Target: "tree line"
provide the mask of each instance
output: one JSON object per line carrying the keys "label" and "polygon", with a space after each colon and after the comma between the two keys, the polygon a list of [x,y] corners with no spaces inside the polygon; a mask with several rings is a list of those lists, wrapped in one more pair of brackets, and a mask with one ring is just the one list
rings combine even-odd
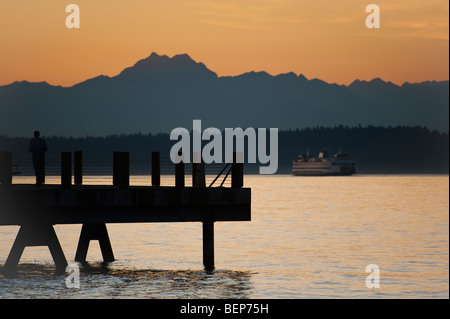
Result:
{"label": "tree line", "polygon": [[[278,136],[278,173],[290,173],[293,160],[308,149],[311,154],[317,154],[325,148],[331,154],[337,153],[339,149],[344,153],[350,154],[356,159],[358,173],[425,173],[448,174],[449,160],[449,134],[417,126],[398,126],[392,127],[370,126],[361,126],[351,127],[340,125],[332,127],[318,127],[288,130],[280,130]],[[171,141],[169,134],[164,133],[156,134],[138,134],[111,135],[103,137],[95,137],[89,136],[77,138],[58,136],[47,136],[43,135],[49,147],[48,158],[59,159],[60,152],[81,150],[86,158],[93,157],[108,160],[112,157],[112,151],[129,151],[131,158],[151,158],[151,151],[160,151],[163,159],[167,160],[171,148],[176,141]],[[29,138],[0,135],[0,151],[11,151],[15,161],[23,161],[29,159],[28,146]],[[248,164],[245,172],[256,173],[258,165]]]}

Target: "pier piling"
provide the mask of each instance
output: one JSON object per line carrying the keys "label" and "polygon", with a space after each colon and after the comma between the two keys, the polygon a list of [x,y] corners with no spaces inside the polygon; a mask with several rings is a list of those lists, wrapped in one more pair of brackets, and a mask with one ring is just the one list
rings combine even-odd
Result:
{"label": "pier piling", "polygon": [[185,168],[183,160],[183,156],[182,152],[178,152],[178,156],[180,160],[180,162],[176,164],[175,165],[175,187],[180,188],[185,187]]}
{"label": "pier piling", "polygon": [[203,241],[203,263],[205,270],[210,271],[214,269],[215,262],[214,261],[214,222],[212,221],[206,221],[202,223]]}
{"label": "pier piling", "polygon": [[127,152],[119,152],[118,157],[118,184],[119,188],[128,188],[129,186],[129,172],[130,174],[129,165],[129,153]]}
{"label": "pier piling", "polygon": [[243,187],[243,153],[234,152],[233,155],[232,171],[231,174],[232,174],[231,179],[231,187],[234,188],[239,188]]}
{"label": "pier piling", "polygon": [[82,185],[82,152],[80,151],[75,151],[74,154],[74,184],[77,185]]}
{"label": "pier piling", "polygon": [[160,152],[152,152],[152,186],[160,186]]}
{"label": "pier piling", "polygon": [[115,151],[114,153],[113,151],[113,184],[114,186],[118,186],[119,184],[119,152]]}
{"label": "pier piling", "polygon": [[61,155],[61,187],[64,189],[70,189],[71,187],[72,181],[72,177],[71,156],[71,152],[62,152]]}
{"label": "pier piling", "polygon": [[192,186],[195,187],[206,187],[205,171],[205,167],[203,161],[199,163],[193,163],[192,166]]}

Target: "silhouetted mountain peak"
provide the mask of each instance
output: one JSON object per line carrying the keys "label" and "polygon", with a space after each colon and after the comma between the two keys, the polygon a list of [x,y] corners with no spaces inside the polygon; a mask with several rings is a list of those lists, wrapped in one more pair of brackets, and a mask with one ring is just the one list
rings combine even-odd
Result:
{"label": "silhouetted mountain peak", "polygon": [[415,83],[406,82],[401,86],[404,87],[414,88],[418,87],[422,88],[429,87],[434,87],[449,88],[449,81],[423,81],[425,82]]}
{"label": "silhouetted mountain peak", "polygon": [[302,75],[291,73],[271,75],[266,72],[249,72],[241,75],[218,77],[203,64],[195,61],[187,54],[179,54],[172,57],[152,53],[114,77],[98,76],[68,88],[57,87],[44,83],[16,82],[6,86],[0,86],[0,134],[24,135],[38,123],[47,134],[80,135],[101,135],[122,132],[167,132],[176,127],[188,127],[196,117],[212,127],[276,127],[283,129],[307,127],[319,125],[422,125],[430,128],[448,131],[448,82],[405,84],[406,88],[376,78],[369,81],[356,80],[349,86],[341,86],[313,78],[309,80]]}
{"label": "silhouetted mountain peak", "polygon": [[358,90],[359,89],[393,89],[398,88],[400,87],[391,82],[386,82],[380,78],[375,78],[370,81],[366,81],[364,80],[362,81],[358,79],[352,82],[348,87],[350,89]]}
{"label": "silhouetted mountain peak", "polygon": [[95,77],[79,83],[74,85],[73,87],[79,87],[77,88],[84,87],[88,87],[91,85],[103,85],[107,83],[111,79],[109,76],[101,75],[96,77]]}
{"label": "silhouetted mountain peak", "polygon": [[301,76],[297,76],[294,72],[290,72],[288,73],[284,73],[276,75],[275,78],[279,79],[288,80],[294,80],[298,78],[301,79]]}
{"label": "silhouetted mountain peak", "polygon": [[130,76],[147,77],[157,76],[162,77],[166,76],[175,77],[185,77],[186,75],[198,78],[202,76],[211,77],[218,77],[215,73],[206,68],[206,66],[202,63],[198,63],[191,58],[188,54],[180,54],[176,55],[171,58],[166,55],[158,55],[157,53],[153,52],[150,56],[137,62],[134,66],[124,69],[119,75],[119,77]]}
{"label": "silhouetted mountain peak", "polygon": [[172,57],[172,59],[173,62],[182,63],[190,64],[194,64],[198,63],[196,62],[187,54],[179,54]]}
{"label": "silhouetted mountain peak", "polygon": [[11,84],[13,86],[27,86],[44,87],[51,86],[51,85],[44,81],[40,82],[36,82],[22,81],[16,81]]}
{"label": "silhouetted mountain peak", "polygon": [[158,55],[158,54],[154,52],[148,57],[140,60],[133,66],[146,65],[162,63],[167,63],[171,60],[170,59],[167,55]]}
{"label": "silhouetted mountain peak", "polygon": [[40,82],[19,81],[17,81],[5,86],[0,86],[0,88],[9,88],[7,87],[14,89],[37,90],[35,91],[42,90],[48,90],[54,88],[62,88],[62,86],[54,86],[44,81]]}
{"label": "silhouetted mountain peak", "polygon": [[259,79],[266,79],[271,78],[271,75],[264,71],[257,71],[259,72],[254,71],[250,71],[237,76],[237,78],[241,78],[246,79],[246,78]]}

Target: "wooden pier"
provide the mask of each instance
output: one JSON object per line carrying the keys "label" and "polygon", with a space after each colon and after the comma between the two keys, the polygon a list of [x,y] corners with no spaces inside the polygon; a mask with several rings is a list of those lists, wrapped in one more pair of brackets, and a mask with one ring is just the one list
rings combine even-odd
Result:
{"label": "wooden pier", "polygon": [[113,185],[82,185],[82,152],[75,152],[74,184],[72,184],[71,152],[61,154],[61,185],[43,185],[39,188],[34,185],[12,184],[11,155],[3,152],[0,155],[0,225],[19,225],[20,229],[2,271],[3,275],[11,275],[15,273],[25,246],[48,246],[58,271],[64,272],[67,265],[66,259],[53,227],[56,224],[83,224],[74,261],[85,261],[90,240],[98,240],[104,261],[109,263],[115,259],[107,230],[106,224],[111,223],[197,222],[201,222],[203,226],[203,263],[206,270],[214,270],[214,223],[222,221],[251,221],[251,190],[243,187],[243,164],[235,163],[231,164],[232,187],[206,187],[204,168],[203,164],[193,164],[193,186],[185,187],[184,163],[174,165],[175,177],[175,187],[160,186],[159,153],[152,153],[152,186],[129,186],[129,154],[125,152],[115,152],[113,158]]}

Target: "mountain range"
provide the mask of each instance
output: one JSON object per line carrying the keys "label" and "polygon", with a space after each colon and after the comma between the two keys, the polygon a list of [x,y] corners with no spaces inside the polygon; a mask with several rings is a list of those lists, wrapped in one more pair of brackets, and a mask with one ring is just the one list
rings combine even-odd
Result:
{"label": "mountain range", "polygon": [[186,54],[172,56],[153,54],[112,77],[101,75],[70,87],[52,86],[45,82],[35,83],[24,81],[0,86],[0,133],[12,136],[30,136],[34,130],[39,129],[43,135],[80,136],[103,136],[115,134],[170,132],[173,128],[180,127],[192,129],[192,119],[202,119],[202,127],[216,127],[220,129],[228,127],[259,127],[287,129],[321,126],[345,125],[350,126],[366,125],[393,126],[399,125],[420,126],[447,132],[449,127],[449,81],[438,82],[406,83],[400,86],[377,78],[370,81],[356,80],[348,86],[328,83],[318,79],[308,79],[304,76],[293,73],[271,75],[265,72],[250,72],[235,76],[219,76],[201,63],[195,61]]}

